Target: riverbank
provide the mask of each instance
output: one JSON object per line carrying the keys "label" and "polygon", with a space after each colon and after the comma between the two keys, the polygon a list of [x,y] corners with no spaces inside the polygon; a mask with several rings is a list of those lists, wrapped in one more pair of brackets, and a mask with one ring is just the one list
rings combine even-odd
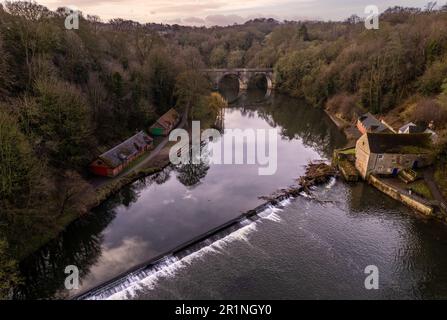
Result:
{"label": "riverbank", "polygon": [[338,117],[330,112],[326,110],[324,110],[326,114],[337,127],[345,136],[347,140],[347,142],[345,148],[351,147],[355,146],[356,141],[360,138],[361,134],[358,130],[355,125],[350,123],[345,120]]}
{"label": "riverbank", "polygon": [[[15,259],[21,261],[44,246],[53,239],[57,238],[60,233],[64,231],[66,227],[92,210],[125,187],[133,183],[138,180],[161,171],[170,165],[169,156],[170,143],[160,151],[159,155],[145,165],[137,169],[129,170],[124,174],[116,178],[111,179],[106,183],[102,183],[99,187],[91,189],[79,195],[78,198],[84,204],[76,211],[72,210],[61,216],[54,222],[55,227],[40,235],[34,238],[30,239],[28,248],[20,253]],[[137,159],[138,164],[145,159],[141,159],[139,163]]]}
{"label": "riverbank", "polygon": [[[148,153],[144,154],[119,175],[113,178],[95,176],[86,182],[91,186],[77,195],[75,200],[83,204],[75,210],[70,210],[56,219],[53,226],[46,231],[33,238],[30,239],[28,247],[22,251],[16,254],[15,259],[21,261],[44,246],[49,242],[57,237],[66,227],[92,210],[125,187],[138,180],[161,171],[170,164],[169,157],[169,151],[174,142],[170,142],[167,136],[158,142],[153,150]],[[186,109],[183,115],[182,120],[178,127],[183,128],[186,124],[188,116],[188,109]]]}
{"label": "riverbank", "polygon": [[[91,186],[77,195],[75,201],[83,204],[75,209],[77,210],[70,210],[56,219],[53,226],[43,233],[31,239],[27,248],[15,256],[16,260],[21,261],[44,246],[49,242],[54,239],[72,223],[100,205],[122,189],[138,180],[159,172],[160,172],[170,165],[169,154],[170,149],[177,142],[170,142],[168,137],[160,137],[156,139],[155,148],[137,159],[132,164],[116,177],[111,178],[107,177],[93,176],[86,182]],[[188,127],[187,122],[189,108],[184,111],[181,122],[176,127],[181,128]]]}
{"label": "riverbank", "polygon": [[421,197],[409,192],[386,180],[376,176],[370,175],[368,182],[376,188],[385,194],[398,201],[410,207],[428,217],[434,217],[434,213],[435,209],[431,202]]}
{"label": "riverbank", "polygon": [[[113,178],[96,176],[87,181],[91,187],[77,195],[76,200],[83,204],[75,210],[71,210],[58,218],[54,223],[54,227],[34,238],[30,239],[30,244],[26,249],[16,255],[16,260],[21,261],[44,246],[46,244],[57,237],[66,227],[92,210],[125,187],[138,180],[161,171],[170,164],[169,157],[169,150],[175,142],[170,142],[168,137],[164,137],[156,143],[155,148],[134,161],[131,165],[118,176]],[[181,121],[177,127],[184,128],[187,124],[189,108],[186,108],[183,113]]]}

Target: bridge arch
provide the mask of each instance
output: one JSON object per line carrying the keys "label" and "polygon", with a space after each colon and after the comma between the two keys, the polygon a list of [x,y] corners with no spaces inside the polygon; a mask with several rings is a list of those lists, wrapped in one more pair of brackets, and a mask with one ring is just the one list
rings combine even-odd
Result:
{"label": "bridge arch", "polygon": [[247,84],[249,83],[245,84],[238,73],[231,72],[227,72],[218,77],[215,85],[215,89],[218,90],[220,87],[222,81],[226,78],[236,78],[239,84],[239,89],[245,90],[249,87],[245,87],[249,85]]}
{"label": "bridge arch", "polygon": [[263,72],[254,72],[250,77],[247,82],[247,86],[254,78],[259,77],[261,77],[265,79],[266,81],[266,87],[267,91],[271,91],[273,88],[273,81],[272,77],[269,73]]}

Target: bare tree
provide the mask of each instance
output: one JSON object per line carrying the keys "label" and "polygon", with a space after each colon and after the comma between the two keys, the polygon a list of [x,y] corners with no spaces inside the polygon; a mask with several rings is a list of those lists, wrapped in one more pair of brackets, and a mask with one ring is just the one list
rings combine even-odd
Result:
{"label": "bare tree", "polygon": [[84,211],[87,209],[86,204],[87,200],[95,193],[92,189],[91,185],[86,182],[82,178],[77,172],[73,171],[65,171],[59,178],[56,184],[58,191],[57,193],[58,197],[58,208],[57,212],[58,216],[62,216],[68,212],[74,212],[79,213]]}
{"label": "bare tree", "polygon": [[20,1],[6,1],[5,6],[8,12],[12,15],[22,17],[27,20],[34,21],[38,21],[42,19],[50,17],[53,14],[46,7],[38,4],[34,2]]}
{"label": "bare tree", "polygon": [[447,111],[446,107],[440,104],[434,99],[427,98],[420,101],[415,107],[412,119],[415,123],[416,122],[422,123],[426,125],[433,121],[437,126],[447,123]]}
{"label": "bare tree", "polygon": [[87,15],[87,19],[90,23],[92,27],[94,34],[97,35],[98,30],[100,23],[101,25],[101,20],[99,16],[95,15]]}
{"label": "bare tree", "polygon": [[147,31],[141,27],[137,27],[134,33],[134,39],[136,54],[138,60],[140,65],[144,65],[151,52],[155,45],[161,43],[161,40],[157,34]]}
{"label": "bare tree", "polygon": [[8,59],[9,57],[5,51],[3,49],[2,39],[0,35],[0,101],[2,97],[6,97],[7,95],[8,90],[13,83],[13,74],[9,69]]}
{"label": "bare tree", "polygon": [[430,3],[429,1],[425,7],[425,11],[430,13],[433,12],[437,4],[437,1],[430,1]]}
{"label": "bare tree", "polygon": [[19,37],[19,41],[24,51],[25,61],[28,73],[28,85],[31,86],[32,76],[32,62],[38,51],[39,36],[39,31],[38,24],[48,19],[53,14],[45,7],[36,3],[32,2],[17,1],[17,2],[6,1],[5,3],[6,11],[10,14],[22,18],[18,20],[14,20],[15,26]]}

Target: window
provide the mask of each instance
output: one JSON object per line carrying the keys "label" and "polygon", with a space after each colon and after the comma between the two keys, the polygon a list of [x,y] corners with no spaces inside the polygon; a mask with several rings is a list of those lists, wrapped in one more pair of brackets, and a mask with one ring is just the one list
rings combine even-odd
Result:
{"label": "window", "polygon": [[379,154],[378,157],[379,160],[383,160],[384,156],[381,154]]}

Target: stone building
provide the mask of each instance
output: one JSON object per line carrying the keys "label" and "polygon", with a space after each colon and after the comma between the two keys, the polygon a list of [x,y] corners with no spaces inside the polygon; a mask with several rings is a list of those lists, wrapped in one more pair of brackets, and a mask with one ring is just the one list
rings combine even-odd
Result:
{"label": "stone building", "polygon": [[396,175],[402,170],[406,169],[423,167],[431,164],[430,153],[430,149],[431,143],[429,134],[405,134],[383,133],[373,133],[367,132],[357,141],[356,148],[356,161],[355,165],[361,176],[365,179],[371,174],[384,175]]}

